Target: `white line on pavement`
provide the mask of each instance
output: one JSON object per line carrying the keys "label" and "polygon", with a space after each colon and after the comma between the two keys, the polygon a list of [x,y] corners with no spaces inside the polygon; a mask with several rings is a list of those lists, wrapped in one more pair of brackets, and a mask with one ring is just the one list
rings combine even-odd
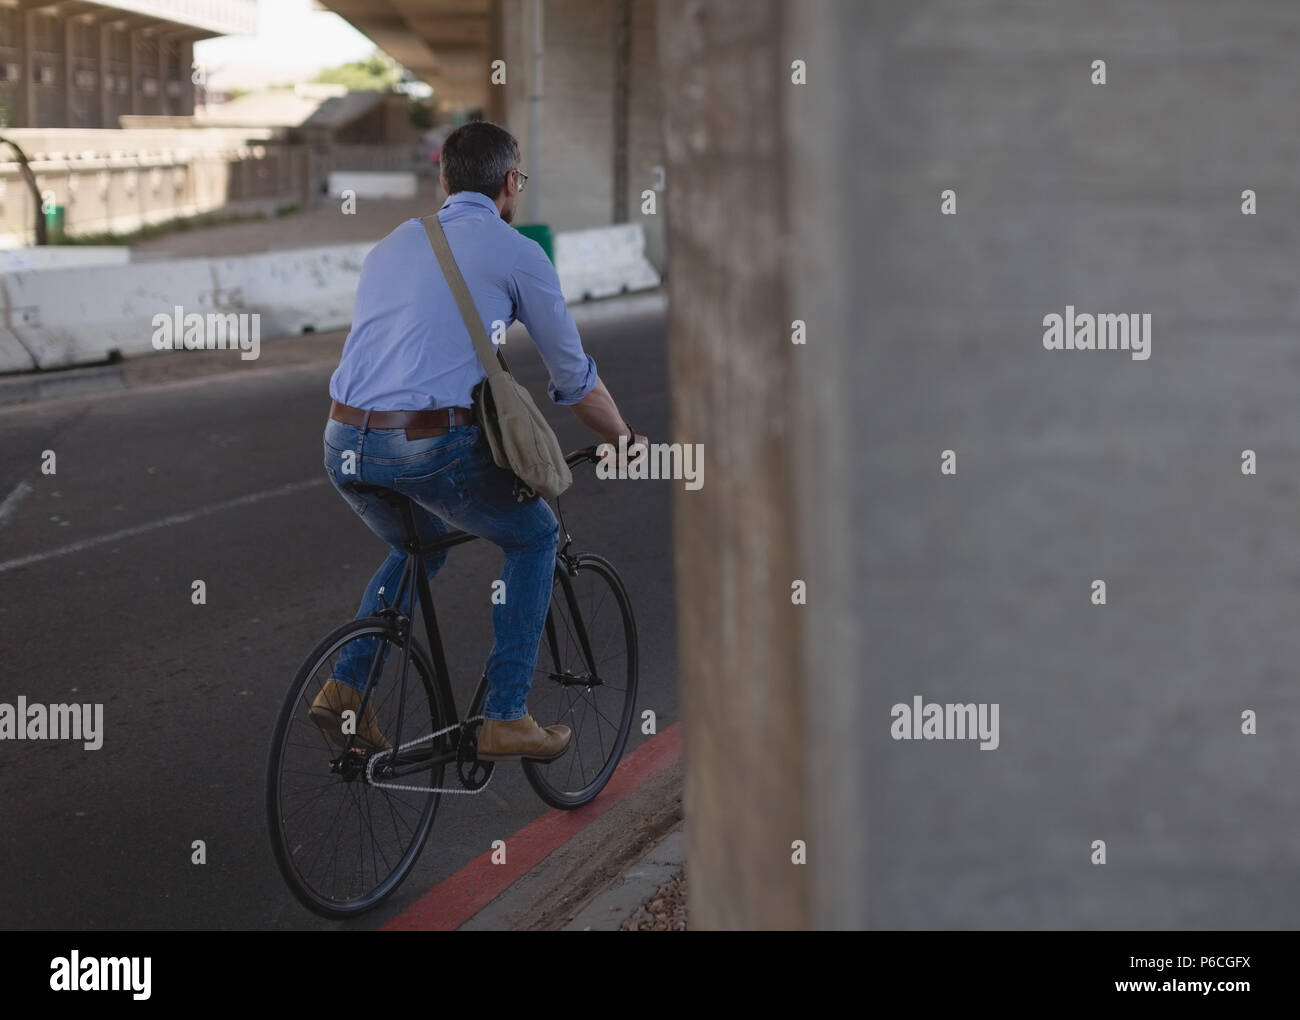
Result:
{"label": "white line on pavement", "polygon": [[0,524],[2,524],[12,515],[18,504],[27,494],[33,491],[33,486],[25,480],[20,482],[14,489],[0,504]]}
{"label": "white line on pavement", "polygon": [[327,483],[329,479],[323,477],[289,484],[274,489],[247,495],[184,513],[172,515],[155,521],[84,540],[44,552],[0,562],[0,573],[142,534],[151,531],[191,521],[227,510],[290,494]]}

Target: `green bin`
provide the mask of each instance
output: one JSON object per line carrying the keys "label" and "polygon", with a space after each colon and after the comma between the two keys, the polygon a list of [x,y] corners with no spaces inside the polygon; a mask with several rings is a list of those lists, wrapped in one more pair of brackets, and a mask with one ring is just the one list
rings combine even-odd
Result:
{"label": "green bin", "polygon": [[62,243],[65,236],[65,207],[61,205],[52,205],[45,213],[45,218],[47,237],[47,242],[53,244]]}
{"label": "green bin", "polygon": [[537,241],[551,261],[554,262],[553,237],[549,224],[524,224],[517,227],[518,231],[525,236]]}

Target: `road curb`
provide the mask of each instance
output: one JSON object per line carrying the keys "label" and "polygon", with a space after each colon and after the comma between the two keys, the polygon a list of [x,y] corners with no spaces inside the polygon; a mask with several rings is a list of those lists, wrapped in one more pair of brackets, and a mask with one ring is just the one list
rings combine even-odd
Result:
{"label": "road curb", "polygon": [[681,820],[682,761],[680,755],[680,723],[674,723],[627,754],[604,791],[594,802],[572,811],[551,810],[503,841],[505,854],[484,853],[427,891],[380,930],[559,930],[624,871],[635,864]]}
{"label": "road curb", "polygon": [[635,896],[650,880],[642,874],[644,862],[682,823],[682,764],[681,759],[645,783],[643,787],[549,854],[544,860],[461,926],[461,930],[515,930],[548,931],[566,930],[599,900],[604,911],[599,927],[590,919],[578,928],[591,924],[594,930],[614,930],[657,886],[650,886],[641,897],[628,900],[625,912],[622,908],[625,898]]}
{"label": "road curb", "polygon": [[666,312],[668,304],[667,292],[661,288],[649,291],[633,293],[588,301],[570,305],[569,309],[576,325],[581,326],[614,318],[620,318],[648,314],[662,314]]}
{"label": "road curb", "polygon": [[0,377],[0,406],[55,399],[91,393],[125,389],[127,385],[121,364],[113,364],[46,372],[34,372]]}

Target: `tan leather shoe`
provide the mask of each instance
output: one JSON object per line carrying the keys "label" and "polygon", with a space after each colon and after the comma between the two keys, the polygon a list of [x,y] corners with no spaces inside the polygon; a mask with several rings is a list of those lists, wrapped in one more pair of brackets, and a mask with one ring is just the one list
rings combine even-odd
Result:
{"label": "tan leather shoe", "polygon": [[485,719],[478,736],[477,745],[477,758],[489,761],[495,761],[525,758],[547,761],[557,758],[567,750],[571,737],[570,728],[559,723],[542,729],[529,713],[519,720],[507,721]]}
{"label": "tan leather shoe", "polygon": [[[331,679],[323,687],[314,700],[308,715],[335,745],[342,749],[346,744],[347,737],[342,728],[342,713],[347,710],[357,712],[362,693],[352,686]],[[374,718],[373,701],[367,704],[365,712],[358,717],[356,727],[356,738],[352,747],[364,747],[374,750],[383,750],[391,748]]]}

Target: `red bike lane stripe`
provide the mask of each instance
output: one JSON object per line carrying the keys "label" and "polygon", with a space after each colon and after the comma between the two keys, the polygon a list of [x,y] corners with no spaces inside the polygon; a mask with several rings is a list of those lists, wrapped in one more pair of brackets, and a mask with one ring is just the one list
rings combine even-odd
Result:
{"label": "red bike lane stripe", "polygon": [[680,722],[675,722],[625,756],[604,790],[592,803],[571,811],[551,810],[506,839],[507,863],[492,865],[490,849],[435,886],[378,930],[384,931],[455,930],[573,836],[677,760],[680,753]]}

